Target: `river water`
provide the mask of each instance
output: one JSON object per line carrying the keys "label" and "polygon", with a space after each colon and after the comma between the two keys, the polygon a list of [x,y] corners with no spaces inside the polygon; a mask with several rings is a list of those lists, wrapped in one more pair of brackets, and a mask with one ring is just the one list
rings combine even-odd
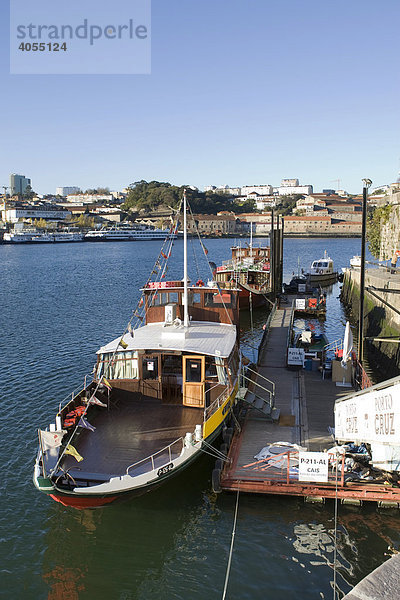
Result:
{"label": "river water", "polygon": [[[59,404],[92,368],[96,349],[123,331],[159,250],[159,242],[131,242],[0,247],[0,308],[1,406],[0,422],[1,458],[1,572],[0,595],[5,598],[32,600],[110,600],[157,599],[214,600],[221,599],[229,551],[236,496],[227,494],[214,495],[211,488],[212,459],[204,455],[192,468],[151,494],[103,509],[78,511],[59,505],[34,489],[32,482],[32,471],[37,445],[37,427],[50,423]],[[227,598],[234,600],[288,600],[333,598],[334,504],[310,507],[301,500],[241,495]],[[357,509],[339,506],[337,586],[339,598],[398,548],[400,541],[398,513],[367,505]],[[306,268],[327,249],[337,268],[348,265],[349,258],[360,251],[360,240],[287,239],[284,248],[286,282],[299,266]],[[345,319],[338,297],[340,289],[337,283],[328,294],[328,316],[324,327],[330,341],[343,335]],[[267,315],[263,309],[243,325],[244,351],[251,357]],[[218,263],[228,258],[232,240],[207,240],[208,258]],[[169,278],[182,278],[182,241],[173,248],[181,263],[169,269]],[[189,247],[189,263],[197,280],[196,261]],[[205,276],[205,263],[198,265],[200,275]]]}

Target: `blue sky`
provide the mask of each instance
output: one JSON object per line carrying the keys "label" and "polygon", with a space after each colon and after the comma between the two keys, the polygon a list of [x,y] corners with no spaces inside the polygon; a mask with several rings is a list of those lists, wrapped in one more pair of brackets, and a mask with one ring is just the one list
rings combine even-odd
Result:
{"label": "blue sky", "polygon": [[[399,102],[399,27],[400,5],[398,0],[334,0],[196,0],[152,0],[152,71],[150,75],[9,75],[9,8],[2,1],[0,83],[0,185],[9,184],[9,173],[16,172],[31,177],[34,190],[40,193],[54,193],[57,185],[77,185],[83,188],[105,186],[118,190],[139,179],[160,180],[178,184],[208,185],[270,183],[277,186],[282,178],[297,177],[303,184],[313,184],[316,191],[337,185],[337,178],[349,192],[360,192],[362,177],[371,177],[374,186],[395,181],[400,167]],[[83,0],[70,0],[71,10]]]}

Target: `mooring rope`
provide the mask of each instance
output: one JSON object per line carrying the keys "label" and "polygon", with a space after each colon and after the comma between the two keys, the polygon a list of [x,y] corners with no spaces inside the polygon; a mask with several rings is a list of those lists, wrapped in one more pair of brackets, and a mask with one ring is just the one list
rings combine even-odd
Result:
{"label": "mooring rope", "polygon": [[236,530],[237,516],[238,512],[239,492],[238,488],[237,493],[235,511],[234,520],[231,538],[231,542],[229,555],[227,569],[226,573],[223,593],[222,600],[225,600],[226,596],[227,586],[228,586],[231,564],[233,551],[234,541]]}
{"label": "mooring rope", "polygon": [[334,523],[334,561],[333,588],[333,600],[337,599],[336,598],[336,571],[337,549],[337,530],[338,508],[338,473],[337,462],[336,464],[336,487],[335,500]]}

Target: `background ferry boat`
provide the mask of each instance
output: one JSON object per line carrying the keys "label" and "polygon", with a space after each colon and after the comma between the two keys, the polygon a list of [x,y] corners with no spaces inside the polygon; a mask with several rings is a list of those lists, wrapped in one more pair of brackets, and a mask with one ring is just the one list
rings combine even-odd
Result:
{"label": "background ferry boat", "polygon": [[311,285],[317,284],[324,285],[329,285],[336,282],[338,277],[338,273],[334,269],[333,260],[329,257],[325,250],[324,257],[318,260],[313,261],[311,265],[309,273],[306,274],[308,280]]}
{"label": "background ferry boat", "polygon": [[[91,230],[85,234],[85,241],[124,241],[157,240],[164,240],[169,231],[170,230],[160,229],[127,227],[116,227],[112,228],[103,228],[99,230]],[[176,233],[171,234],[176,238]]]}
{"label": "background ferry boat", "polygon": [[240,309],[248,309],[250,306],[255,307],[265,304],[267,294],[271,293],[270,260],[270,249],[268,246],[258,247],[251,245],[247,247],[236,246],[231,248],[232,255],[230,260],[223,262],[221,266],[216,267],[214,274],[214,278],[217,283],[227,287],[231,286],[240,288]]}
{"label": "background ferry boat", "polygon": [[3,239],[4,243],[12,244],[29,243],[33,244],[38,243],[76,242],[84,240],[84,234],[77,232],[56,232],[52,233],[39,231],[35,228],[23,228],[19,229],[15,229],[10,232],[5,232]]}
{"label": "background ferry boat", "polygon": [[39,448],[33,476],[35,486],[62,504],[82,508],[99,506],[113,502],[122,496],[140,494],[153,489],[185,468],[204,451],[209,452],[211,443],[221,430],[233,407],[238,389],[241,364],[238,341],[238,289],[225,290],[214,284],[210,286],[189,286],[187,274],[187,247],[185,234],[183,281],[163,281],[172,246],[172,235],[158,257],[155,270],[160,274],[158,280],[147,283],[135,314],[140,325],[133,329],[130,322],[124,334],[98,350],[94,380],[73,395],[58,412],[47,430],[39,430]]}

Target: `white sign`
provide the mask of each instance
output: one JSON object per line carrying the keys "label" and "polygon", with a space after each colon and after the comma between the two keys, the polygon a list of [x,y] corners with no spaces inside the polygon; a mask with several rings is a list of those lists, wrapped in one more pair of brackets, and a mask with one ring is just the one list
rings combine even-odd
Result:
{"label": "white sign", "polygon": [[295,348],[291,347],[293,348],[288,348],[288,352],[287,363],[288,366],[297,366],[299,365],[303,367],[304,365],[305,356],[305,352],[303,348]]}
{"label": "white sign", "polygon": [[400,444],[400,383],[378,390],[373,390],[335,403],[335,436],[337,440],[350,441],[357,443],[387,442],[394,444]]}
{"label": "white sign", "polygon": [[297,298],[296,301],[296,309],[300,310],[304,310],[306,307],[306,300],[303,298]]}
{"label": "white sign", "polygon": [[299,481],[324,482],[328,482],[328,454],[323,452],[309,452],[299,451]]}

